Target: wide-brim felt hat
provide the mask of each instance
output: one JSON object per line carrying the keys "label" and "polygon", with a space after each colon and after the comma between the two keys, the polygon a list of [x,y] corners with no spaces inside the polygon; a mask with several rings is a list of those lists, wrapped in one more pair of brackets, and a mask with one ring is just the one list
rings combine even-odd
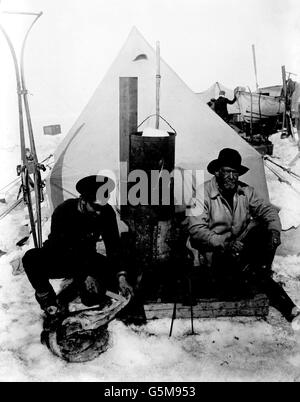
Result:
{"label": "wide-brim felt hat", "polygon": [[207,169],[209,173],[213,174],[217,171],[222,167],[229,167],[233,169],[237,170],[240,176],[246,173],[246,172],[250,169],[245,166],[242,165],[242,160],[241,156],[238,151],[235,150],[230,148],[225,148],[220,151],[218,158],[213,160],[208,164]]}
{"label": "wide-brim felt hat", "polygon": [[[114,190],[115,184],[113,180],[107,176],[99,175],[90,175],[79,180],[76,184],[76,189],[81,196],[91,201],[96,201],[99,197],[107,199],[110,192]],[[104,192],[98,192],[99,189],[105,185]],[[103,200],[98,200],[101,201]]]}

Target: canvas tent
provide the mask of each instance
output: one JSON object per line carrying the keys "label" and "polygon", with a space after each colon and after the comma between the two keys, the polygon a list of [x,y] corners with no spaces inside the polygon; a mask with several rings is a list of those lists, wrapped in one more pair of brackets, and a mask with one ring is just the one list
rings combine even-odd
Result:
{"label": "canvas tent", "polygon": [[[55,156],[55,163],[47,182],[47,191],[53,208],[67,198],[78,196],[75,187],[76,181],[86,175],[95,174],[105,171],[119,172],[119,77],[138,77],[138,122],[141,122],[150,115],[154,114],[156,109],[155,98],[156,52],[134,27],[122,49],[79,117],[56,151]],[[262,157],[193,93],[193,92],[163,60],[161,60],[161,86],[160,113],[177,132],[176,140],[175,165],[184,169],[196,168],[205,170],[205,179],[211,177],[206,171],[206,166],[212,159],[216,158],[221,148],[226,147],[236,148],[241,154],[244,162],[251,170],[242,178],[255,187],[263,197],[268,198]],[[148,119],[144,126],[154,126],[153,119]],[[160,129],[169,129],[169,127],[162,125]]]}
{"label": "canvas tent", "polygon": [[[205,103],[209,102],[212,98],[217,99],[219,96],[219,92],[222,91],[220,90],[225,91],[225,96],[230,100],[234,98],[234,91],[226,87],[220,83],[216,82],[206,90],[202,92],[198,93],[196,93],[197,96],[201,101]],[[229,114],[233,114],[240,113],[239,107],[237,103],[232,104],[234,105],[229,105],[227,106],[228,112]]]}

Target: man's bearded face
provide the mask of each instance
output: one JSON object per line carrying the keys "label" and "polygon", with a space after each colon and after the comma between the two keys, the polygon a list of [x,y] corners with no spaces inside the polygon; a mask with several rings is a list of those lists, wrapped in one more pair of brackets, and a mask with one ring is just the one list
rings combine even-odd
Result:
{"label": "man's bearded face", "polygon": [[235,192],[237,188],[239,175],[238,171],[232,168],[228,167],[221,167],[217,173],[216,171],[216,176],[218,184],[221,190],[228,192]]}

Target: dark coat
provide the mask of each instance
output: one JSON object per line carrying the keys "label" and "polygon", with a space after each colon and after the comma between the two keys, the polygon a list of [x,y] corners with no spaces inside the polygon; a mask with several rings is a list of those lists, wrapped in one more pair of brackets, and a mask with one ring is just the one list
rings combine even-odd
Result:
{"label": "dark coat", "polygon": [[221,96],[215,101],[214,106],[214,110],[222,119],[227,120],[228,120],[229,116],[227,108],[227,104],[234,104],[237,98],[235,97],[234,96],[233,100],[229,100],[228,98]]}
{"label": "dark coat", "polygon": [[103,210],[100,216],[89,215],[81,213],[78,209],[78,199],[70,199],[65,201],[54,210],[51,223],[51,231],[48,238],[44,243],[44,247],[59,253],[71,253],[79,256],[96,252],[96,244],[101,236],[104,242],[107,258],[117,270],[120,260],[120,238],[115,213],[112,207],[108,204],[103,206]]}

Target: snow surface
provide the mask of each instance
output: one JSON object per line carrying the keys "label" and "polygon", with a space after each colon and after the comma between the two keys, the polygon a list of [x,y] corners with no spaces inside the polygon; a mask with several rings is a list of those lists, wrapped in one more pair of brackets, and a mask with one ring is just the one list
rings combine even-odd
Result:
{"label": "snow surface", "polygon": [[[40,342],[40,335],[42,328],[42,317],[31,286],[18,263],[20,258],[28,248],[32,247],[32,242],[22,247],[15,246],[16,241],[28,234],[28,218],[25,207],[21,205],[0,221],[0,249],[5,253],[0,259],[0,381],[22,382],[65,381],[79,382],[84,381],[173,381],[300,381],[300,334],[295,334],[279,312],[272,308],[266,320],[250,317],[221,318],[213,319],[194,319],[195,336],[190,334],[190,320],[176,319],[173,328],[173,337],[169,338],[171,318],[150,321],[142,327],[131,326],[127,327],[121,322],[116,320],[109,324],[110,340],[109,349],[91,362],[69,364],[52,355]],[[297,190],[298,180],[292,180],[293,186],[279,182],[275,175],[266,168],[267,177],[271,201],[279,207],[282,224],[286,229],[289,225],[296,226],[300,225],[299,196]],[[299,255],[277,255],[273,264],[274,277],[283,284],[286,290],[295,302],[300,304],[300,244],[298,245]],[[273,160],[287,166],[293,160],[298,152],[297,144],[292,139],[280,139],[280,133],[271,137],[274,144]],[[50,220],[46,203],[43,210],[43,233],[45,238],[49,232]],[[45,158],[52,151],[59,140],[50,138],[43,150]],[[18,185],[13,187],[5,195],[9,204],[14,200]],[[292,170],[300,175],[300,164],[299,159],[292,165]],[[17,148],[10,148],[6,153],[15,153]],[[0,204],[0,214],[8,205]],[[52,281],[55,288],[60,285],[58,281]],[[15,177],[10,177],[3,185]]]}

